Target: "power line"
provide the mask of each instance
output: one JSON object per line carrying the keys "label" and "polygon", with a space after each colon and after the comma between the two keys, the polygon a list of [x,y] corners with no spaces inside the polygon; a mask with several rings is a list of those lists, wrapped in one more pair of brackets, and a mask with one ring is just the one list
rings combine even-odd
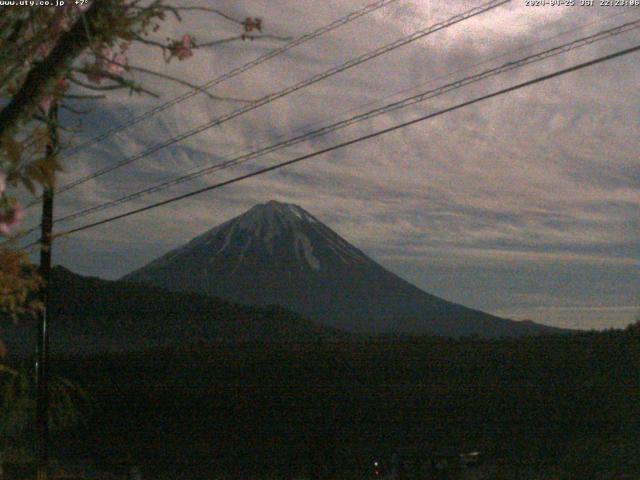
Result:
{"label": "power line", "polygon": [[174,144],[260,107],[322,80],[356,66],[436,32],[510,2],[513,0],[491,0],[491,1],[428,27],[420,30],[386,45],[350,60],[346,62],[284,89],[266,96],[251,104],[240,108],[156,145],[144,151],[69,183],[57,189],[55,193],[63,193],[79,185],[132,163]]}
{"label": "power line", "polygon": [[[502,65],[431,90],[421,93],[350,118],[260,149],[207,167],[196,170],[137,192],[55,219],[54,223],[75,219],[110,208],[149,194],[154,193],[212,172],[230,167],[294,145],[307,139],[326,134],[372,117],[411,105],[492,76],[564,53],[571,50],[630,31],[638,27],[640,20],[635,20],[552,48]],[[433,78],[426,85],[440,78],[446,78],[457,72],[465,71],[534,46],[585,28],[592,25],[621,15],[626,12],[620,12],[557,34],[511,51],[496,56],[450,73]],[[18,238],[23,238],[36,231],[36,226],[21,233]],[[409,89],[405,89],[383,98],[387,99],[396,95],[417,88],[414,86]],[[343,112],[345,113],[379,102],[378,100]],[[283,134],[280,138],[286,138]],[[304,127],[296,130],[301,131]]]}
{"label": "power line", "polygon": [[55,238],[69,235],[105,224],[165,205],[232,184],[266,173],[342,148],[389,133],[474,104],[523,88],[583,69],[601,63],[639,51],[639,45],[585,62],[508,87],[458,104],[421,117],[338,144],[268,167],[184,194],[98,221],[55,234]]}
{"label": "power line", "polygon": [[[507,3],[512,0],[494,0],[452,17],[444,21],[413,33],[394,42],[367,53],[299,83],[279,92],[264,97],[257,101],[265,104],[283,97],[308,85],[312,84],[357,65],[433,33]],[[114,165],[88,175],[61,187],[54,192],[60,194],[92,179],[136,161],[191,136],[213,127],[260,106],[255,103],[243,109],[236,110],[225,116],[213,120],[208,123],[184,133],[161,144],[157,144],[149,149],[133,156],[129,157]],[[36,226],[21,233],[17,238],[23,238],[37,230]],[[37,204],[38,199],[28,204],[27,208]]]}
{"label": "power line", "polygon": [[[342,26],[398,0],[379,0],[366,6],[296,39],[279,48],[269,52],[206,83],[147,111],[118,126],[112,128],[64,152],[63,160],[73,156],[81,150],[94,144],[102,141],[132,126],[196,95],[201,92],[232,78],[261,64],[293,48]],[[27,204],[25,208],[30,208],[39,203],[39,198]],[[55,192],[61,194],[64,190],[60,189]]]}
{"label": "power line", "polygon": [[264,54],[247,63],[233,69],[200,86],[161,104],[143,113],[132,118],[126,122],[110,129],[70,149],[66,153],[65,158],[71,157],[81,150],[96,143],[100,142],[130,127],[167,109],[219,84],[251,69],[293,48],[342,26],[399,0],[378,0],[311,32],[307,33],[280,47]]}
{"label": "power line", "polygon": [[263,156],[278,150],[298,144],[307,140],[333,132],[374,117],[404,108],[497,75],[560,55],[579,48],[631,31],[640,27],[640,20],[636,20],[551,48],[476,74],[389,104],[286,140],[201,169],[158,184],[140,191],[129,194],[114,200],[78,211],[56,219],[56,223],[75,219],[122,204],[137,198],[166,189],[172,186],[188,181],[215,171],[225,169]]}

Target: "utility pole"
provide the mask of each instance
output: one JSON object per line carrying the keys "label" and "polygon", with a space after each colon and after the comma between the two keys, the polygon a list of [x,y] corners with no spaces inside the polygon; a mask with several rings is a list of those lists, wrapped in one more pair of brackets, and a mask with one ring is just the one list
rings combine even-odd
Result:
{"label": "utility pole", "polygon": [[[53,212],[54,188],[53,190],[53,180],[44,188],[41,229],[41,241],[39,273],[44,283],[40,291],[43,307],[38,319],[38,328],[36,370],[37,396],[36,401],[37,469],[36,480],[48,480],[49,452],[49,356],[48,302],[50,282]],[[53,101],[48,115],[49,121],[48,129],[49,137],[46,148],[46,157],[49,159],[57,153],[58,143],[57,120],[57,104]]]}

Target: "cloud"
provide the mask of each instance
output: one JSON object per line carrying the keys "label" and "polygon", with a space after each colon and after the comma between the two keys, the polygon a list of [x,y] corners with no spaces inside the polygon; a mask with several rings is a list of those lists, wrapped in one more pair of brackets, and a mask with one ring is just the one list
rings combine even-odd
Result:
{"label": "cloud", "polygon": [[[448,297],[437,285],[449,285],[449,298],[495,311],[509,311],[508,301],[489,294],[479,278],[483,269],[504,266],[503,279],[517,274],[518,268],[548,269],[560,263],[569,271],[579,265],[599,268],[603,276],[622,268],[625,276],[637,269],[639,262],[640,152],[640,102],[633,81],[640,73],[638,58],[627,57],[500,97],[241,183],[80,234],[58,255],[61,261],[88,273],[117,276],[260,202],[274,198],[299,204],[365,251],[424,288]],[[434,87],[581,36],[630,20],[633,9],[525,7],[522,1],[471,19],[234,119],[60,196],[57,212],[61,214],[81,209],[358,113],[409,94]],[[401,1],[314,40],[216,87],[215,94],[252,99],[277,91],[420,28],[481,3]],[[387,127],[524,80],[637,43],[640,34],[636,31],[455,91],[401,111],[382,116],[212,176],[204,177],[83,220],[98,219],[193,189]],[[200,94],[70,160],[62,184],[237,109],[242,103],[213,101]],[[348,1],[247,2],[221,1],[219,7],[241,18],[260,16],[269,32],[297,37],[357,8]],[[140,49],[131,60],[200,85],[282,43],[257,41],[233,43],[201,53],[189,62],[164,64],[159,56]],[[88,128],[80,140],[156,105],[157,99],[117,94],[82,119]],[[171,38],[190,30],[200,39],[237,34],[237,26],[193,15],[187,15],[183,24],[171,23],[162,34]],[[475,267],[471,277],[458,279],[466,290],[416,274],[411,264],[454,268]],[[187,90],[182,85],[147,79],[165,101]],[[605,300],[634,304],[638,288],[624,281],[620,295]],[[551,285],[526,307],[530,313],[555,297]],[[589,300],[597,291],[590,281],[571,295],[576,302]],[[107,266],[96,244],[120,260]],[[520,307],[516,296],[510,295],[513,311]],[[482,292],[491,302],[482,302],[473,291]],[[529,283],[518,294],[527,295]]]}

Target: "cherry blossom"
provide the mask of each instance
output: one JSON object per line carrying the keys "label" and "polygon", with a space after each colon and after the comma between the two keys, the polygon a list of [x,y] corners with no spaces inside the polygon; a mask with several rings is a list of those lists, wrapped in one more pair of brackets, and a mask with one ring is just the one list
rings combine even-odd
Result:
{"label": "cherry blossom", "polygon": [[54,90],[54,94],[44,96],[39,104],[40,109],[46,114],[48,114],[52,103],[55,97],[59,97],[69,88],[70,84],[68,80],[63,77],[56,82]]}
{"label": "cherry blossom", "polygon": [[122,73],[124,63],[127,59],[120,53],[115,52],[109,47],[105,46],[100,49],[99,55],[96,58],[96,67],[99,69],[115,75]]}
{"label": "cherry blossom", "polygon": [[12,205],[5,206],[4,211],[0,213],[0,235],[6,235],[10,234],[11,230],[15,227],[20,223],[24,216],[24,209],[17,201]]}
{"label": "cherry blossom", "polygon": [[181,40],[175,40],[169,48],[172,55],[176,57],[181,61],[190,57],[193,56],[192,47],[193,49],[193,38],[188,34],[184,34]]}
{"label": "cherry blossom", "polygon": [[40,43],[36,49],[36,53],[39,57],[44,58],[49,54],[53,47],[52,43],[50,42],[42,42],[44,43]]}
{"label": "cherry blossom", "polygon": [[39,108],[46,114],[49,112],[53,98],[54,97],[50,95],[46,95],[48,96],[43,97],[39,104]]}
{"label": "cherry blossom", "polygon": [[101,84],[103,77],[102,75],[96,72],[92,71],[85,74],[87,78],[90,82],[95,84],[97,85]]}
{"label": "cherry blossom", "polygon": [[[36,49],[36,53],[39,57],[44,58],[51,52],[61,34],[69,29],[71,25],[71,18],[72,10],[66,9],[67,8],[55,14],[47,31],[47,38],[38,45]],[[29,22],[24,39],[29,40],[33,37],[32,27]]]}
{"label": "cherry blossom", "polygon": [[262,29],[262,20],[259,18],[255,18],[247,17],[243,23],[244,28],[245,32],[250,32],[254,30],[255,29],[259,31],[263,30]]}
{"label": "cherry blossom", "polygon": [[50,28],[50,32],[51,36],[55,39],[63,32],[70,28],[69,12],[65,11],[61,11],[55,15]]}
{"label": "cherry blossom", "polygon": [[68,89],[70,85],[69,81],[66,78],[62,77],[64,78],[60,78],[56,84],[56,90],[57,90],[62,93]]}
{"label": "cherry blossom", "polygon": [[128,60],[124,53],[128,47],[128,44],[124,43],[120,46],[120,52],[115,52],[109,47],[105,46],[101,48],[95,59],[94,67],[90,72],[86,73],[87,79],[93,83],[100,84],[104,77],[100,72],[106,72],[110,74],[117,75],[121,74],[126,66]]}
{"label": "cherry blossom", "polygon": [[108,62],[106,68],[108,72],[116,75],[121,74],[124,70],[124,66],[126,65],[127,59],[125,55],[121,53],[113,53]]}

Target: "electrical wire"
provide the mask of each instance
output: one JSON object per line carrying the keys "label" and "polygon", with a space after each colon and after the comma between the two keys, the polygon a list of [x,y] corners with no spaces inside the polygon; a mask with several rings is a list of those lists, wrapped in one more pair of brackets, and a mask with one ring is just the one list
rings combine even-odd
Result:
{"label": "electrical wire", "polygon": [[436,32],[511,2],[513,0],[492,0],[482,5],[453,16],[448,19],[416,32],[350,60],[346,62],[279,91],[266,96],[251,104],[240,108],[176,136],[166,141],[157,144],[144,151],[122,160],[114,164],[87,175],[56,189],[57,194],[63,193],[91,180],[137,161],[165,148],[223,123],[297,91],[308,86],[361,64]]}
{"label": "electrical wire", "polygon": [[99,205],[91,207],[57,218],[54,223],[72,220],[92,214],[168,188],[219,170],[226,169],[317,137],[328,134],[366,120],[413,105],[494,76],[554,57],[585,46],[631,31],[640,27],[640,20],[636,20],[551,48],[476,74],[386,105],[312,131],[201,169],[178,177]]}
{"label": "electrical wire", "polygon": [[369,4],[309,33],[305,34],[282,46],[266,53],[209,81],[195,89],[190,90],[149,110],[134,117],[120,125],[113,127],[102,133],[66,151],[63,158],[68,158],[76,154],[81,150],[100,142],[159,113],[196,95],[255,67],[293,48],[318,37],[399,0],[379,0]]}
{"label": "electrical wire", "polygon": [[502,95],[558,77],[598,64],[636,52],[640,50],[640,44],[636,46],[619,51],[529,80],[455,105],[375,132],[304,155],[243,175],[184,194],[104,219],[55,234],[54,237],[62,237],[83,231],[162,206],[188,198],[251,178],[333,151],[377,137],[439,116]]}
{"label": "electrical wire", "polygon": [[[350,118],[260,149],[189,173],[142,190],[99,205],[78,211],[56,219],[54,223],[80,218],[168,188],[204,175],[239,164],[294,145],[303,141],[341,129],[358,122],[423,101],[495,75],[555,56],[578,48],[628,32],[640,26],[640,20],[635,20],[528,56],[459,80],[426,92],[421,93]],[[533,46],[584,28],[591,25],[621,15],[619,13],[601,19],[597,22],[592,22],[552,36],[529,45],[489,59],[458,71],[467,70],[522,50],[528,49]],[[38,227],[34,227],[21,233],[18,238],[23,238],[36,231]],[[438,77],[451,77],[452,73]],[[403,92],[396,92],[393,96]],[[432,79],[429,83],[437,79]]]}

